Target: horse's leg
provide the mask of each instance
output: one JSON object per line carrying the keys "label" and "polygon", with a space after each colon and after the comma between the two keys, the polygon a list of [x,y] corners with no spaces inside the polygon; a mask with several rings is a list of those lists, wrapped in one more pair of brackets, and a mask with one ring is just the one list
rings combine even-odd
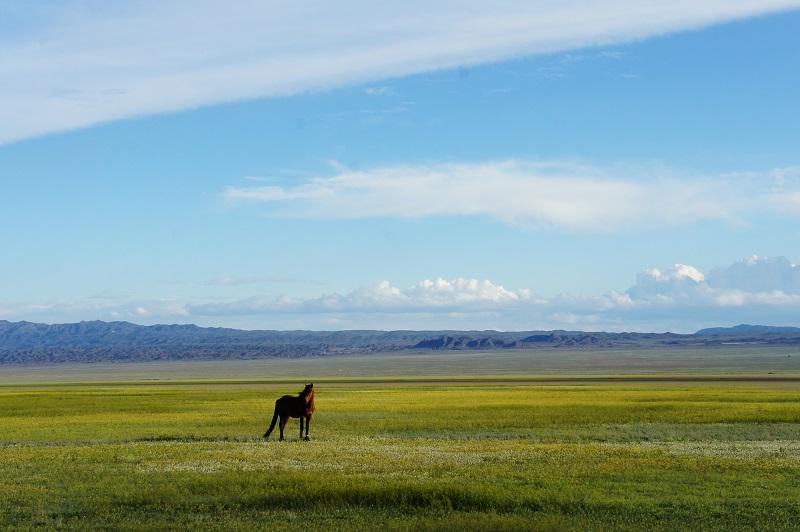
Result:
{"label": "horse's leg", "polygon": [[280,441],[284,441],[284,430],[288,420],[288,416],[281,416],[279,425],[280,433]]}
{"label": "horse's leg", "polygon": [[310,438],[309,437],[309,426],[310,428],[311,415],[306,416],[305,433],[305,438],[304,438],[307,442]]}
{"label": "horse's leg", "polygon": [[299,420],[300,432],[300,438],[302,441],[303,436],[304,424],[304,416],[300,416]]}

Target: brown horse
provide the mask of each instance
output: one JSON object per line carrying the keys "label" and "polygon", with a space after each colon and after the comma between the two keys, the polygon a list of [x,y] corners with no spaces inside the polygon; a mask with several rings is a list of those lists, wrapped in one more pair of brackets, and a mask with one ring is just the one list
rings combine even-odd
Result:
{"label": "brown horse", "polygon": [[[263,437],[268,438],[274,429],[279,417],[280,440],[284,441],[284,429],[290,417],[300,419],[300,438],[308,441],[310,421],[315,408],[313,384],[307,384],[303,390],[296,396],[285,395],[276,401],[275,405],[274,414],[269,427]],[[305,420],[305,436],[303,439],[304,422]]]}

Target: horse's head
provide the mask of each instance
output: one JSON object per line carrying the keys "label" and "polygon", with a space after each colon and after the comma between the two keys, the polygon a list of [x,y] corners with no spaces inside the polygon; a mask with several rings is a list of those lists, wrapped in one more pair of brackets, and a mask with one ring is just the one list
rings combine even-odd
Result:
{"label": "horse's head", "polygon": [[300,392],[300,396],[304,397],[308,397],[312,395],[313,395],[313,383],[311,383],[305,385],[304,389]]}

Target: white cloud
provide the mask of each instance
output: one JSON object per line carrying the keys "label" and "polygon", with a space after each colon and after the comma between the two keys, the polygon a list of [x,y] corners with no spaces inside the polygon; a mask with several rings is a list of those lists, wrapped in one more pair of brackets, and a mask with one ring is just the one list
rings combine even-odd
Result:
{"label": "white cloud", "polygon": [[763,257],[753,256],[723,268],[712,270],[707,276],[690,266],[678,264],[668,270],[649,269],[639,273],[635,284],[626,292],[634,304],[666,307],[673,306],[710,307],[739,307],[763,305],[777,306],[796,305],[800,302],[800,266],[793,264],[784,257]]}
{"label": "white cloud", "polygon": [[147,323],[180,322],[255,328],[344,328],[425,329],[446,328],[511,329],[524,330],[568,327],[598,330],[636,330],[689,332],[706,326],[727,325],[743,322],[783,325],[800,324],[800,285],[797,281],[798,266],[783,258],[752,257],[706,274],[687,264],[678,264],[668,268],[643,270],[625,293],[611,291],[600,295],[541,295],[524,288],[510,288],[493,281],[463,278],[449,279],[426,279],[407,287],[398,287],[384,280],[342,294],[331,293],[311,298],[300,298],[288,296],[255,296],[238,300],[225,299],[184,301],[173,299],[125,300],[88,298],[84,301],[37,304],[0,304],[0,319],[60,322],[86,319],[131,320]]}
{"label": "white cloud", "polygon": [[247,285],[270,284],[323,284],[318,281],[307,279],[302,279],[284,276],[267,276],[263,275],[243,276],[226,276],[216,277],[208,280],[204,284],[210,286],[238,286]]}
{"label": "white cloud", "polygon": [[221,192],[224,199],[236,203],[246,202],[267,204],[273,213],[280,216],[321,218],[420,217],[439,215],[473,215],[490,217],[509,223],[530,226],[552,226],[580,231],[600,232],[624,228],[642,228],[684,224],[705,220],[721,220],[740,224],[753,212],[782,212],[773,199],[779,190],[782,195],[795,191],[800,193],[800,181],[776,177],[775,172],[705,177],[693,177],[655,167],[616,166],[601,168],[577,163],[509,160],[496,162],[390,166],[361,170],[339,169],[337,175],[318,177],[295,186],[258,186],[230,187]]}
{"label": "white cloud", "polygon": [[[446,280],[442,279],[424,280],[408,288],[398,288],[385,280],[343,295],[332,294],[310,299],[270,298],[253,298],[241,301],[188,306],[189,313],[198,316],[270,315],[293,313],[309,316],[338,316],[350,324],[372,320],[376,316],[395,316],[386,319],[386,323],[408,323],[409,319],[424,316],[432,323],[454,322],[487,328],[486,323],[493,323],[496,328],[542,328],[568,326],[613,330],[676,330],[686,332],[711,324],[730,324],[742,321],[785,324],[796,323],[800,304],[800,287],[793,276],[775,276],[775,270],[796,275],[797,267],[784,258],[750,258],[706,275],[690,265],[676,264],[670,268],[645,270],[638,274],[635,283],[624,293],[611,291],[595,297],[564,294],[547,297],[533,294],[530,289],[510,289],[489,280],[463,279]],[[724,277],[727,284],[723,287],[713,285]]]}
{"label": "white cloud", "polygon": [[364,89],[364,93],[369,96],[386,96],[394,94],[393,88],[386,86],[379,86],[377,87],[367,87]]}
{"label": "white cloud", "polygon": [[134,299],[127,295],[115,295],[113,298],[90,296],[83,300],[69,301],[54,301],[42,303],[20,303],[0,301],[0,318],[11,321],[22,320],[53,322],[67,322],[85,320],[127,320],[161,322],[179,319],[183,321],[189,316],[185,302],[173,299]]}
{"label": "white cloud", "polygon": [[654,268],[645,271],[647,275],[659,283],[688,280],[697,283],[703,282],[705,280],[705,276],[695,268],[691,266],[682,264],[675,264],[673,268],[664,272]]}
{"label": "white cloud", "polygon": [[794,265],[784,257],[764,257],[752,256],[729,266],[711,271],[708,275],[704,275],[693,267],[679,264],[663,272],[656,269],[646,270],[638,275],[636,284],[627,291],[633,302],[643,306],[670,307],[681,308],[692,307],[713,309],[730,307],[751,308],[762,306],[779,307],[793,306],[797,311],[800,304],[800,266]]}
{"label": "white cloud", "polygon": [[265,314],[288,312],[300,313],[409,312],[434,311],[441,312],[450,310],[473,311],[502,308],[536,301],[527,289],[513,291],[487,280],[457,278],[452,280],[437,278],[432,280],[426,279],[407,289],[401,289],[384,280],[365,287],[358,288],[346,294],[327,294],[317,298],[303,300],[285,297],[255,297],[233,302],[206,303],[188,306],[189,312],[200,315]]}
{"label": "white cloud", "polygon": [[647,269],[637,275],[636,284],[628,290],[628,294],[634,301],[647,301],[664,303],[677,301],[692,302],[696,300],[701,292],[706,288],[704,275],[694,267],[682,264],[676,264],[671,268],[662,271],[656,268]]}
{"label": "white cloud", "polygon": [[100,3],[77,0],[39,5],[22,1],[8,4],[8,27],[0,39],[0,143],[135,116],[186,109],[223,102],[282,95],[395,77],[421,72],[596,45],[608,45],[798,7],[798,0],[678,0],[667,2],[632,0],[583,0],[486,3],[458,0],[381,3],[347,0],[339,2],[308,2],[189,0]]}
{"label": "white cloud", "polygon": [[786,257],[763,257],[754,256],[737,262],[726,268],[715,270],[709,273],[708,282],[709,286],[718,289],[736,289],[751,292],[762,292],[781,291],[789,293],[800,293],[800,265],[792,264]]}

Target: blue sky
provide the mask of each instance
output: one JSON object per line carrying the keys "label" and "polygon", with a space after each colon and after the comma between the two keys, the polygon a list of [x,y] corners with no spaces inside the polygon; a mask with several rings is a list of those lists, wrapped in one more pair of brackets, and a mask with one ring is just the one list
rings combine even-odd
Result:
{"label": "blue sky", "polygon": [[800,127],[800,13],[795,2],[675,2],[672,6],[622,1],[508,4],[490,13],[469,2],[444,2],[422,14],[410,4],[405,12],[371,12],[356,1],[304,10],[282,5],[130,2],[100,9],[92,2],[37,3],[0,1],[0,237],[0,319],[60,322],[87,319],[122,319],[143,323],[183,322],[251,328],[414,328],[676,330],[749,322],[799,325]]}

